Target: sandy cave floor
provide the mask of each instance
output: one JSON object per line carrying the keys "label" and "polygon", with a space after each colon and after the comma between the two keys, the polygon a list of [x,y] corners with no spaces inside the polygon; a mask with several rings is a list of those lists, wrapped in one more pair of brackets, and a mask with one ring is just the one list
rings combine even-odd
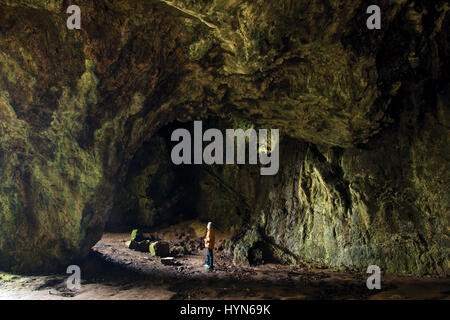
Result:
{"label": "sandy cave floor", "polygon": [[[268,264],[252,267],[237,267],[232,264],[229,257],[221,249],[215,252],[215,272],[210,272],[203,269],[204,251],[201,247],[201,232],[185,223],[178,226],[160,230],[156,233],[157,238],[169,241],[173,245],[184,244],[190,253],[176,258],[176,265],[163,265],[158,257],[151,257],[149,253],[138,252],[127,248],[126,243],[129,239],[129,233],[106,233],[93,248],[87,260],[81,267],[82,276],[81,289],[77,291],[68,290],[66,284],[67,275],[21,276],[0,272],[0,299],[48,299],[52,300],[119,299],[275,299],[444,299],[450,300],[450,279],[424,278],[386,274],[382,275],[382,290],[369,290],[366,286],[367,275],[363,273],[336,271],[309,266],[291,266],[275,264]],[[218,234],[218,248],[227,236]]]}

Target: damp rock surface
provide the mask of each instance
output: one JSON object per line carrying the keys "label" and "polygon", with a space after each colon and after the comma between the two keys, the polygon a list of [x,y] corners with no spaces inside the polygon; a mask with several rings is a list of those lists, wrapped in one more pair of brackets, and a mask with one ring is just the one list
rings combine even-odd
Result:
{"label": "damp rock surface", "polygon": [[[82,30],[67,30],[64,1],[0,0],[0,268],[22,272],[52,271],[86,257],[91,247],[100,239],[109,217],[130,207],[131,222],[151,227],[183,217],[182,204],[194,192],[200,195],[191,206],[198,215],[234,232],[243,242],[247,231],[256,226],[261,237],[259,244],[242,245],[241,256],[262,258],[269,247],[271,256],[283,260],[309,259],[329,266],[362,270],[373,263],[390,272],[449,275],[449,154],[449,9],[447,1],[378,1],[384,15],[381,31],[366,30],[366,5],[359,1],[187,1],[81,0],[77,3],[82,9]],[[167,134],[160,132],[172,124],[212,118],[219,126],[278,128],[282,132],[280,172],[275,177],[262,177],[250,166],[202,168],[198,172],[180,173],[167,163]],[[178,181],[192,181],[193,190]]]}

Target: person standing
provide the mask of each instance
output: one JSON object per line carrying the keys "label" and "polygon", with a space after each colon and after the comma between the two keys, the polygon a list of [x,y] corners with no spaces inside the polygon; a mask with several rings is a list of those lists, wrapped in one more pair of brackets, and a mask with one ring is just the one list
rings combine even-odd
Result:
{"label": "person standing", "polygon": [[213,253],[215,242],[215,236],[214,231],[212,227],[212,222],[207,223],[207,232],[206,236],[204,240],[206,249],[206,262],[205,264],[206,270],[212,270],[214,269],[213,262]]}

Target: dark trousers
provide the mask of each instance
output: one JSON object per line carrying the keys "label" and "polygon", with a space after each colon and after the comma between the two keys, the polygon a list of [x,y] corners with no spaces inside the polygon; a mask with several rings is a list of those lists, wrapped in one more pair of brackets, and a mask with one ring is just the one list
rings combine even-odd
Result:
{"label": "dark trousers", "polygon": [[211,248],[206,248],[206,264],[212,268],[213,268],[213,250],[209,249]]}

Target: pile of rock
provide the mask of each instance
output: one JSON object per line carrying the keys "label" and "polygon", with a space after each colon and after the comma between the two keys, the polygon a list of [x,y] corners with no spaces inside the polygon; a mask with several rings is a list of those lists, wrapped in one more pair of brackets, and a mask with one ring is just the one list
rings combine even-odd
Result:
{"label": "pile of rock", "polygon": [[145,238],[141,232],[137,229],[132,231],[130,241],[127,242],[127,246],[131,249],[138,251],[150,253],[152,256],[163,257],[169,257],[170,255],[177,256],[183,255],[187,252],[183,246],[174,246],[171,250],[169,243],[165,241],[157,240],[153,237],[149,238]]}

